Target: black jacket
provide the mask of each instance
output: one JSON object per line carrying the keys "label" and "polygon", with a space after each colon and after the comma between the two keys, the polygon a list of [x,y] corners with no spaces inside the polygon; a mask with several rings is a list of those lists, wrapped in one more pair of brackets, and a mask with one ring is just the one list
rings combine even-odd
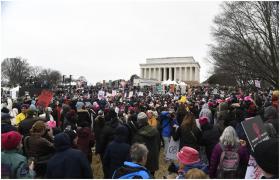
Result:
{"label": "black jacket", "polygon": [[125,161],[130,161],[130,155],[129,151],[130,149],[130,145],[122,141],[115,139],[108,145],[104,154],[103,160],[103,164],[106,168],[104,169],[106,170],[105,173],[104,178],[108,178],[111,179],[115,170],[120,167],[122,166]]}
{"label": "black jacket", "polygon": [[160,143],[160,135],[157,129],[150,127],[152,126],[147,125],[145,126],[140,128],[134,136],[132,143],[138,142],[139,143],[144,143],[149,151],[148,153],[147,162],[145,167],[151,172],[153,172],[159,169],[159,161]]}
{"label": "black jacket", "polygon": [[81,179],[85,178],[89,179],[93,178],[93,175],[91,167],[85,155],[80,150],[72,149],[71,146],[70,139],[67,134],[63,133],[59,133],[61,134],[56,135],[54,140],[55,144],[56,152],[54,156],[49,160],[47,167],[46,178],[51,179],[55,178],[56,179]]}
{"label": "black jacket", "polygon": [[180,149],[185,146],[188,146],[193,148],[199,151],[199,143],[201,136],[202,135],[200,130],[196,127],[192,129],[189,128],[185,129],[181,128],[183,127],[179,127],[175,132],[173,136],[173,138],[176,142],[179,138],[180,140]]}
{"label": "black jacket", "polygon": [[202,129],[202,136],[200,140],[200,145],[205,146],[207,158],[209,162],[210,162],[212,151],[217,143],[219,142],[219,138],[221,134],[220,135],[219,129],[215,126],[211,125],[209,123],[201,127]]}

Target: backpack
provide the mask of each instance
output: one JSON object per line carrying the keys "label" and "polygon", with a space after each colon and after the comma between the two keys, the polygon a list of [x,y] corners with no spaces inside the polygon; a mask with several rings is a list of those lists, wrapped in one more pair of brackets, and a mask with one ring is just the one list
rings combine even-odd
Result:
{"label": "backpack", "polygon": [[238,152],[238,148],[232,149],[230,150],[221,145],[223,151],[220,157],[220,160],[217,171],[217,178],[222,179],[234,179],[238,178],[238,171],[240,158]]}
{"label": "backpack", "polygon": [[151,177],[150,173],[143,167],[132,167],[125,165],[117,169],[114,173],[112,177],[112,179],[147,179],[147,173],[149,177]]}

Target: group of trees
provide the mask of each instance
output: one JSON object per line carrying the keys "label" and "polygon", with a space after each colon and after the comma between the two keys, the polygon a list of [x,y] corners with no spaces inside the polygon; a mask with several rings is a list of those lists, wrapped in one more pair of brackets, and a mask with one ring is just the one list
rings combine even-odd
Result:
{"label": "group of trees", "polygon": [[224,73],[233,77],[243,86],[249,85],[249,82],[253,80],[258,80],[271,86],[278,88],[279,84],[279,6],[279,2],[273,1],[232,1],[228,2],[225,2],[221,5],[223,12],[214,18],[214,26],[212,30],[212,34],[215,40],[215,43],[210,45],[210,53],[211,59],[215,66],[214,73]]}
{"label": "group of trees", "polygon": [[29,84],[32,85],[36,84],[43,85],[47,83],[49,84],[56,85],[60,82],[61,82],[62,78],[61,74],[59,71],[50,69],[44,69],[40,67],[36,66],[31,66],[27,61],[27,60],[20,57],[15,57],[17,58],[7,58],[2,61],[1,66],[1,82],[8,85],[9,86],[13,87],[13,86]]}

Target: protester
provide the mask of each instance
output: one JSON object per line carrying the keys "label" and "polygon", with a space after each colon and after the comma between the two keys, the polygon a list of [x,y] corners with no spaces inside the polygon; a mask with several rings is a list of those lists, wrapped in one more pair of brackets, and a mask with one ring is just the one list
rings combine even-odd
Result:
{"label": "protester", "polygon": [[144,143],[146,146],[149,152],[147,158],[147,162],[145,166],[151,173],[154,176],[155,171],[159,169],[159,160],[160,142],[160,138],[159,133],[157,130],[157,129],[151,127],[148,123],[148,119],[146,114],[142,112],[140,112],[137,116],[137,123],[139,128],[134,137],[132,142],[135,143]]}
{"label": "protester", "polygon": [[98,115],[95,119],[94,126],[93,125],[93,130],[95,137],[95,153],[98,154],[102,152],[101,149],[101,144],[99,144],[103,141],[100,139],[101,133],[105,125],[105,123],[104,112],[101,110],[98,111]]}
{"label": "protester", "polygon": [[179,140],[180,138],[180,148],[187,146],[191,147],[199,151],[199,143],[201,136],[201,131],[197,128],[194,117],[192,114],[187,114],[189,115],[186,115],[180,127],[176,129],[173,137],[175,141]]}
{"label": "protester", "polygon": [[42,121],[39,121],[35,122],[30,131],[30,136],[27,136],[24,140],[24,146],[27,157],[31,158],[35,158],[35,170],[37,174],[37,177],[41,178],[44,177],[46,170],[46,166],[48,161],[52,156],[54,152],[54,147],[53,143],[43,136],[47,133],[51,136],[52,136],[52,130],[48,131],[44,122]]}
{"label": "protester", "polygon": [[[244,145],[244,141],[240,141],[233,127],[229,126],[230,127],[225,128],[220,138],[219,143],[217,143],[212,152],[209,172],[210,178],[241,178],[241,179],[245,177],[245,173],[249,158],[249,153],[246,147],[246,145]],[[230,159],[230,167],[224,167],[223,164],[224,159],[228,159],[226,158]]]}
{"label": "protester", "polygon": [[26,118],[26,113],[29,107],[29,105],[28,104],[24,104],[22,105],[21,106],[21,113],[16,116],[16,120],[15,125],[17,125],[23,120]]}
{"label": "protester", "polygon": [[47,165],[46,178],[51,179],[81,179],[85,178],[88,179],[92,179],[93,175],[92,170],[88,161],[83,153],[79,150],[72,149],[70,139],[68,135],[64,133],[60,133],[55,136],[54,141],[56,152],[52,158],[49,161]]}
{"label": "protester", "polygon": [[127,145],[128,133],[129,135],[128,130],[125,126],[118,126],[116,130],[114,139],[107,147],[103,157],[103,163],[106,168],[105,175],[104,177],[109,179],[112,178],[114,171],[118,168],[126,161],[130,161],[130,156],[129,152],[130,146],[128,143]]}
{"label": "protester", "polygon": [[1,134],[4,133],[12,131],[17,131],[17,128],[12,125],[11,124],[11,119],[12,117],[8,114],[10,113],[5,113],[1,112]]}
{"label": "protester", "polygon": [[132,162],[126,161],[124,162],[123,166],[117,169],[114,173],[112,177],[114,179],[151,179],[154,177],[150,174],[149,170],[144,167],[147,161],[148,151],[147,147],[143,144],[136,143],[131,146],[130,151]]}
{"label": "protester", "polygon": [[35,122],[39,120],[44,120],[44,121],[46,120],[38,117],[35,117],[35,112],[31,110],[27,110],[26,116],[27,115],[25,119],[21,121],[18,125],[18,131],[25,137],[30,135],[30,130]]}
{"label": "protester", "polygon": [[22,137],[18,132],[14,131],[12,131],[5,133],[1,134],[1,178],[6,179],[15,179],[26,178],[30,179],[34,178],[36,174],[34,170],[34,161],[31,161],[29,165],[25,156],[21,155],[20,151],[22,147]]}
{"label": "protester", "polygon": [[172,119],[170,117],[170,113],[166,111],[162,111],[164,112],[161,112],[160,117],[161,124],[160,127],[161,131],[161,135],[164,141],[164,148],[165,160],[168,160],[167,156],[166,158],[168,148],[169,146],[169,144],[171,136],[173,123],[172,124]]}
{"label": "protester", "polygon": [[92,149],[91,149],[94,145],[94,136],[91,131],[92,130],[88,127],[88,123],[85,121],[79,125],[83,126],[82,127],[77,129],[77,134],[78,138],[77,143],[77,148],[82,151],[86,155],[89,162],[91,163],[92,161]]}
{"label": "protester", "polygon": [[147,113],[148,121],[149,125],[155,128],[157,127],[157,121],[152,110],[148,110]]}

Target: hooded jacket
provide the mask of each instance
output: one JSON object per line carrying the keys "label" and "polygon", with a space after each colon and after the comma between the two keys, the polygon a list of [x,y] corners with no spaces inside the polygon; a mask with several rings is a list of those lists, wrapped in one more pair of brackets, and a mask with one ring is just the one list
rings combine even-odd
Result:
{"label": "hooded jacket", "polygon": [[70,139],[68,135],[64,133],[59,133],[59,134],[55,136],[54,145],[55,143],[56,152],[54,156],[49,160],[47,167],[46,178],[51,179],[55,178],[56,179],[80,179],[85,178],[89,179],[93,178],[93,175],[91,167],[85,155],[79,150],[72,149]]}
{"label": "hooded jacket", "polygon": [[128,130],[127,128],[123,126],[119,126],[116,130],[116,134],[114,140],[107,146],[103,159],[103,163],[106,168],[105,169],[105,178],[112,178],[114,171],[118,168],[122,166],[125,161],[129,161],[130,159],[130,154],[129,149],[130,151],[130,145],[126,143],[128,134]]}
{"label": "hooded jacket", "polygon": [[91,161],[92,163],[92,153],[91,149],[94,145],[94,137],[90,129],[91,128],[85,127],[80,129],[77,132],[78,139],[77,144],[78,149],[85,153],[90,163]]}
{"label": "hooded jacket", "polygon": [[[18,151],[14,149],[15,150],[3,151],[1,153],[1,178],[12,178],[16,179],[21,178],[26,178],[31,179],[35,177],[35,171],[31,170],[29,170],[26,157],[25,157],[18,153]],[[9,169],[11,171],[11,175],[9,171]]]}
{"label": "hooded jacket", "polygon": [[163,137],[170,137],[172,132],[171,119],[168,117],[169,113],[169,112],[164,111],[160,114],[161,124],[161,129],[162,129],[161,133]]}
{"label": "hooded jacket", "polygon": [[145,144],[149,152],[147,158],[147,162],[145,167],[151,172],[153,172],[159,169],[159,160],[160,142],[160,136],[158,130],[152,127],[147,124],[139,129],[136,134],[135,134],[132,142],[134,143],[136,142]]}

